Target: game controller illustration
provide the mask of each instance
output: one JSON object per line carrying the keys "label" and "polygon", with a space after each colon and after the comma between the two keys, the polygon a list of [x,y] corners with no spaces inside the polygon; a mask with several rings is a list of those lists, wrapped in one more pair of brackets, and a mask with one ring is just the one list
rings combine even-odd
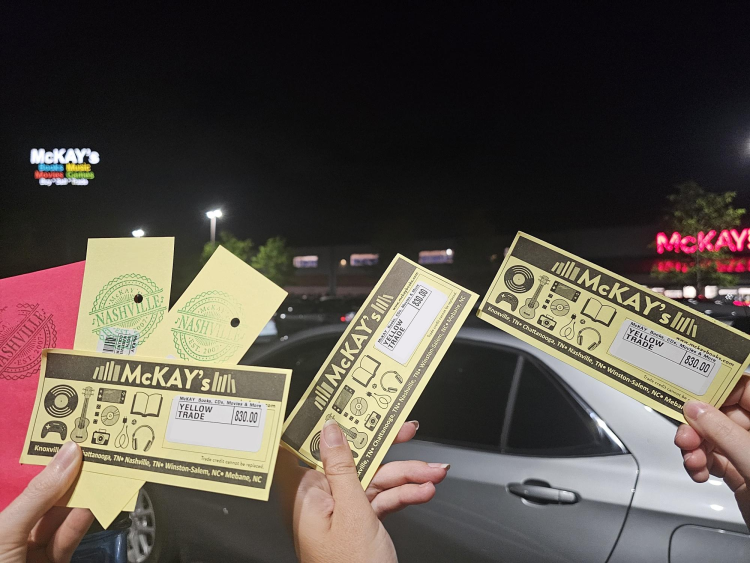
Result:
{"label": "game controller illustration", "polygon": [[506,292],[504,291],[499,294],[496,299],[494,303],[499,304],[502,300],[510,304],[511,311],[515,311],[518,306],[518,298],[510,292]]}
{"label": "game controller illustration", "polygon": [[45,424],[42,430],[41,434],[41,438],[46,438],[47,435],[52,432],[57,433],[60,437],[62,441],[65,441],[67,436],[67,428],[66,424],[61,421],[52,420]]}

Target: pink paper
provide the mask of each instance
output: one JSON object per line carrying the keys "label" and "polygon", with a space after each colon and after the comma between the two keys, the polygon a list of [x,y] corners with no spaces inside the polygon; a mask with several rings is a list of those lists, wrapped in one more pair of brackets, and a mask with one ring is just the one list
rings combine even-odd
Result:
{"label": "pink paper", "polygon": [[46,348],[73,348],[85,261],[72,264],[0,280],[0,497],[0,510],[6,507],[25,487],[32,478],[43,469],[39,466],[21,465],[19,461],[34,403],[39,376],[42,350]]}

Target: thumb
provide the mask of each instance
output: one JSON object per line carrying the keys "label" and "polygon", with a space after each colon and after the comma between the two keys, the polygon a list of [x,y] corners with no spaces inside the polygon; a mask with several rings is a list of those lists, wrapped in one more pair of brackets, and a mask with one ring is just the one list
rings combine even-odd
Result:
{"label": "thumb", "polygon": [[69,489],[78,475],[82,459],[82,453],[79,446],[71,441],[63,445],[48,465],[33,479],[22,493],[0,514],[0,533],[4,538],[11,538],[21,541],[25,544],[29,534],[39,520]]}
{"label": "thumb", "polygon": [[369,503],[357,474],[351,450],[336,420],[328,419],[322,427],[320,452],[325,474],[331,488],[332,495],[337,507],[359,509],[363,506],[369,507]]}
{"label": "thumb", "polygon": [[724,413],[710,405],[699,401],[688,401],[684,407],[684,414],[689,424],[702,438],[718,448],[734,466],[744,479],[750,479],[750,435],[747,431],[727,417]]}

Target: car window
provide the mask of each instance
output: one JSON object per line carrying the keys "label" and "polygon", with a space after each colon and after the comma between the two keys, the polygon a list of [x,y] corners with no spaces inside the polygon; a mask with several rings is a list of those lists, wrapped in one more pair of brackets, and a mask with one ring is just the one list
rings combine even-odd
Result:
{"label": "car window", "polygon": [[507,401],[519,357],[516,353],[503,348],[457,341],[450,347],[436,370],[409,418],[418,420],[420,424],[417,439],[494,449],[499,449]]}
{"label": "car window", "polygon": [[325,313],[337,312],[344,311],[347,309],[346,305],[344,301],[340,299],[333,299],[320,302],[318,306],[318,311]]}
{"label": "car window", "polygon": [[746,317],[735,317],[731,323],[731,326],[747,334],[750,334],[750,318]]}
{"label": "car window", "polygon": [[286,418],[299,401],[315,375],[322,365],[338,339],[341,335],[335,334],[300,343],[285,346],[276,353],[264,357],[257,361],[253,362],[253,365],[282,368],[293,370],[290,386],[285,417]]}
{"label": "car window", "polygon": [[547,373],[532,360],[526,358],[522,368],[509,428],[505,452],[522,454],[560,456],[600,455],[614,453],[621,453],[621,449],[609,439],[586,409]]}
{"label": "car window", "polygon": [[296,300],[285,303],[279,308],[279,312],[290,315],[306,314],[309,313],[314,312],[317,307],[317,303],[310,301]]}

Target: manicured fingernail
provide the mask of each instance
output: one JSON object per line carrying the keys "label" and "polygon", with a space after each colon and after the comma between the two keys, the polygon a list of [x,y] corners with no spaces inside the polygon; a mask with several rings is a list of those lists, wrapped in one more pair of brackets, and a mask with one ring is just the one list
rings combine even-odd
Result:
{"label": "manicured fingernail", "polygon": [[451,465],[450,464],[438,463],[428,463],[429,467],[446,469],[446,470],[450,469]]}
{"label": "manicured fingernail", "polygon": [[324,424],[322,433],[325,441],[328,447],[337,447],[344,444],[344,437],[338,425],[335,420],[329,419]]}
{"label": "manicured fingernail", "polygon": [[691,400],[686,403],[683,408],[684,413],[686,417],[695,420],[701,415],[705,413],[707,410],[708,405],[702,402],[696,401]]}
{"label": "manicured fingernail", "polygon": [[66,468],[73,464],[78,459],[78,447],[75,442],[69,441],[62,446],[54,457],[54,463],[62,469]]}
{"label": "manicured fingernail", "polygon": [[420,425],[419,426],[419,421],[415,420],[412,421],[408,421],[415,426],[415,430],[418,430]]}

